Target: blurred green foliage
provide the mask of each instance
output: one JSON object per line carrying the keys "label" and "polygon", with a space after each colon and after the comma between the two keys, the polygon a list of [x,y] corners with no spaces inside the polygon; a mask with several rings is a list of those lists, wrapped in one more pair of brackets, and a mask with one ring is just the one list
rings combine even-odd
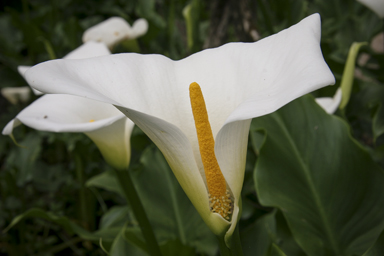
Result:
{"label": "blurred green foliage", "polygon": [[[45,0],[9,1],[0,3],[0,88],[25,86],[26,82],[17,72],[17,65],[33,65],[55,57],[60,58],[80,45],[83,30],[112,16],[119,16],[131,23],[139,18],[146,18],[149,23],[148,33],[133,44],[126,42],[116,47],[113,52],[137,51],[144,53],[159,53],[174,59],[180,59],[203,49],[234,41],[251,41],[268,36],[292,25],[314,12],[320,13],[322,20],[322,34],[321,45],[324,57],[336,78],[336,85],[314,92],[314,96],[332,96],[340,84],[349,49],[353,42],[369,42],[367,46],[362,47],[349,103],[345,109],[336,113],[337,117],[328,116],[307,96],[288,105],[276,113],[254,120],[248,150],[244,187],[242,192],[243,210],[239,226],[245,255],[360,255],[384,255],[382,245],[383,233],[375,245],[375,240],[383,229],[383,220],[374,215],[382,213],[383,192],[381,188],[384,163],[384,54],[373,50],[369,44],[382,29],[382,21],[371,11],[356,1],[346,0],[257,0],[225,1],[177,0],[80,0],[49,1]],[[129,206],[125,203],[110,167],[105,163],[95,145],[83,134],[59,134],[36,131],[21,125],[13,134],[21,147],[16,146],[9,137],[0,138],[0,231],[12,223],[8,231],[0,233],[0,255],[105,255],[104,249],[112,255],[147,255],[141,232]],[[135,128],[132,138],[132,158],[129,170],[149,216],[164,255],[217,255],[217,243],[179,186],[161,154],[152,143],[139,129]],[[316,187],[311,192],[316,199],[307,205],[310,216],[300,216],[313,225],[313,232],[324,239],[320,245],[314,236],[306,240],[308,233],[296,219],[299,215],[291,216],[283,199],[289,195],[294,204],[304,194],[288,187],[297,185],[302,175],[309,177],[305,186]],[[28,104],[12,105],[0,96],[0,128],[4,126]],[[356,209],[345,209],[341,203],[326,201],[330,182],[342,192],[334,192],[347,201],[356,199]],[[310,168],[302,170],[291,167],[299,173],[274,173],[269,170],[281,170],[272,164],[296,165],[303,160]],[[310,154],[318,157],[301,159],[296,155],[284,155],[284,140],[290,140],[301,155]],[[316,141],[306,132],[305,125],[318,127],[328,140]],[[342,221],[345,216],[357,218],[353,233],[348,227],[341,236],[338,231],[349,226]],[[285,119],[304,124],[301,128],[288,128],[292,123],[281,124]],[[266,191],[275,185],[277,190],[259,197],[256,191]],[[301,108],[312,120],[298,114]],[[321,161],[327,157],[334,160],[326,164]],[[287,129],[287,135],[273,128]],[[318,248],[325,250],[324,254],[316,254]],[[79,176],[79,164],[84,172]],[[302,136],[308,136],[304,145]],[[317,216],[318,210],[324,214]]]}

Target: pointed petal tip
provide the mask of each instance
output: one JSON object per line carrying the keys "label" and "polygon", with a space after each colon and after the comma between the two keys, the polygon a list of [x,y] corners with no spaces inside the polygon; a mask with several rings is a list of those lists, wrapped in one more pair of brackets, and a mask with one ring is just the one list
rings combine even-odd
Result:
{"label": "pointed petal tip", "polygon": [[31,66],[27,66],[21,65],[17,67],[19,74],[24,77],[24,76],[26,72]]}
{"label": "pointed petal tip", "polygon": [[12,134],[13,129],[14,119],[11,120],[11,121],[7,123],[7,125],[3,128],[2,133],[4,135],[8,135]]}

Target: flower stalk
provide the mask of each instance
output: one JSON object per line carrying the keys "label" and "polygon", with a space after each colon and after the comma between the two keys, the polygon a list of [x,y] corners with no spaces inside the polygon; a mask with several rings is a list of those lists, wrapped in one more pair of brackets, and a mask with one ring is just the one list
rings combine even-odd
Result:
{"label": "flower stalk", "polygon": [[130,205],[138,222],[142,232],[144,238],[147,244],[148,253],[152,256],[162,256],[160,249],[155,236],[152,228],[139,197],[133,183],[128,170],[120,170],[114,169],[116,177],[125,196],[127,201]]}
{"label": "flower stalk", "polygon": [[227,244],[225,241],[224,237],[222,237],[218,236],[219,246],[221,256],[243,256],[243,254],[240,237],[238,227],[236,227],[231,238],[231,242],[230,243],[231,247],[229,248],[228,249]]}

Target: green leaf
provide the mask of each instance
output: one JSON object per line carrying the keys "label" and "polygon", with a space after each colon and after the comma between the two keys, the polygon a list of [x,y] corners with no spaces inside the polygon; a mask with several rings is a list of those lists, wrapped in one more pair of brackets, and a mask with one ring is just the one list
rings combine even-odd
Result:
{"label": "green leaf", "polygon": [[269,256],[286,256],[286,254],[275,244],[273,244],[271,248],[271,253],[270,251]]}
{"label": "green leaf", "polygon": [[372,126],[374,138],[375,140],[384,133],[384,104],[382,103],[380,103],[377,107],[374,113],[372,121]]}
{"label": "green leaf", "polygon": [[133,244],[138,248],[139,248],[143,251],[147,252],[148,253],[147,245],[144,241],[144,238],[142,237],[140,228],[136,227],[136,228],[131,227],[127,227],[124,231],[124,238],[128,241]]}
{"label": "green leaf", "polygon": [[47,52],[51,60],[52,60],[56,59],[56,55],[52,46],[52,45],[46,38],[42,37],[38,37],[37,40],[41,41],[44,45],[45,49]]}
{"label": "green leaf", "polygon": [[41,218],[51,221],[59,225],[66,230],[66,231],[71,234],[75,234],[74,233],[83,238],[89,240],[98,240],[101,238],[98,236],[96,236],[74,223],[70,221],[67,217],[63,216],[58,216],[50,212],[47,212],[43,210],[35,208],[32,208],[22,214],[19,215],[14,218],[9,225],[3,232],[5,233],[6,232],[17,224],[22,220],[26,218],[34,217]]}
{"label": "green leaf", "polygon": [[7,232],[16,225],[22,220],[26,218],[30,218],[32,217],[37,218],[41,218],[55,223],[61,227],[67,232],[72,235],[75,234],[82,238],[86,240],[97,241],[101,240],[105,242],[113,241],[116,237],[121,231],[124,224],[119,227],[111,227],[100,229],[92,233],[86,230],[80,226],[71,221],[65,216],[59,216],[49,212],[37,208],[33,208],[15,217],[9,225],[3,232]]}
{"label": "green leaf", "polygon": [[194,248],[187,246],[183,244],[178,240],[173,240],[169,241],[163,245],[161,247],[162,254],[166,256],[181,256],[179,255],[186,256],[192,256],[196,255],[195,252]]}
{"label": "green leaf", "polygon": [[285,220],[280,211],[275,210],[272,212],[264,215],[259,218],[253,223],[244,228],[241,233],[241,239],[243,251],[245,256],[263,256],[270,255],[273,243],[288,255],[301,256],[306,255],[296,243],[287,225]]}
{"label": "green leaf", "polygon": [[115,176],[113,172],[104,172],[91,178],[86,182],[86,186],[89,187],[95,186],[94,187],[102,188],[109,191],[114,192],[124,197],[124,194],[122,190],[116,180]]}
{"label": "green leaf", "polygon": [[199,251],[211,255],[215,254],[217,247],[217,243],[215,237],[207,227],[187,197],[174,176],[163,156],[157,148],[150,147],[142,153],[141,161],[143,168],[139,171],[132,172],[132,179],[143,204],[149,219],[157,235],[159,243],[171,240],[180,240],[182,244],[195,248]]}
{"label": "green leaf", "polygon": [[133,246],[126,240],[124,236],[125,230],[125,228],[123,228],[115,239],[111,247],[110,254],[108,255],[113,256],[125,256],[129,255],[142,256],[146,256],[149,255],[142,250],[135,246]]}
{"label": "green leaf", "polygon": [[314,101],[313,97],[307,95],[291,103],[274,113],[254,120],[251,127],[251,132],[263,130],[267,135],[261,148],[254,175],[256,187],[261,204],[278,208],[282,211],[297,242],[308,255],[361,255],[372,245],[384,228],[384,195],[383,191],[384,173],[376,164],[365,150],[351,137],[348,126],[338,117],[327,115]]}
{"label": "green leaf", "polygon": [[365,82],[361,84],[361,89],[357,95],[353,98],[354,102],[353,108],[348,108],[352,113],[360,118],[369,120],[372,115],[372,126],[373,138],[375,142],[384,132],[384,109],[383,105],[384,99],[384,85],[376,82]]}
{"label": "green leaf", "polygon": [[41,148],[42,139],[40,136],[36,136],[36,133],[31,133],[20,143],[22,147],[15,148],[14,150],[10,152],[6,161],[6,165],[17,169],[16,179],[19,186],[23,185],[33,179],[32,171],[37,167],[38,163],[38,159],[41,153],[42,147]]}
{"label": "green leaf", "polygon": [[364,252],[363,256],[380,256],[384,255],[384,232],[381,233],[381,234],[374,245],[365,253]]}
{"label": "green leaf", "polygon": [[111,208],[102,216],[102,217],[99,224],[100,228],[101,229],[113,227],[121,227],[126,221],[127,217],[129,213],[128,210],[129,210],[127,206],[115,206]]}
{"label": "green leaf", "polygon": [[161,28],[165,28],[166,24],[164,20],[160,15],[156,13],[155,8],[155,0],[142,0],[137,2],[136,8],[135,10],[138,16],[149,20],[154,23],[157,27]]}
{"label": "green leaf", "polygon": [[275,244],[288,255],[301,256],[306,256],[307,254],[303,252],[303,251],[300,247],[295,240],[289,227],[281,211],[277,211],[276,216],[275,214],[276,224],[276,238],[274,241]]}
{"label": "green leaf", "polygon": [[247,226],[240,234],[244,256],[265,256],[269,250],[276,236],[276,231],[275,210],[274,212],[264,215],[251,225]]}
{"label": "green leaf", "polygon": [[358,43],[354,42],[350,48],[347,60],[344,69],[340,86],[342,91],[342,99],[339,107],[340,109],[344,109],[348,103],[351,93],[354,77],[355,64],[357,55],[361,46],[368,44],[365,42]]}

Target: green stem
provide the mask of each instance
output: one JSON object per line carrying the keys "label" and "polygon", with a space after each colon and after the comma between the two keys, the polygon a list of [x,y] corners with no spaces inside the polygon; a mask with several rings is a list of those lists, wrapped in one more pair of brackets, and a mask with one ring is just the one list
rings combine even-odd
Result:
{"label": "green stem", "polygon": [[144,209],[133,183],[128,171],[123,171],[115,170],[116,177],[124,193],[127,200],[131,206],[134,214],[140,226],[143,235],[148,247],[148,251],[151,256],[160,256],[162,255],[156,239]]}
{"label": "green stem", "polygon": [[241,243],[239,232],[238,225],[235,229],[235,230],[232,237],[232,242],[231,249],[232,255],[241,256],[243,256],[243,253]]}
{"label": "green stem", "polygon": [[81,158],[79,155],[75,154],[74,158],[76,166],[76,173],[77,179],[80,184],[79,198],[80,204],[80,217],[82,226],[88,230],[89,230],[89,224],[87,219],[88,215],[87,208],[86,191],[84,174],[84,171]]}
{"label": "green stem", "polygon": [[243,253],[240,238],[239,234],[238,227],[236,227],[231,238],[230,244],[231,242],[231,248],[228,248],[225,242],[224,237],[218,237],[219,243],[220,252],[221,256],[243,256]]}
{"label": "green stem", "polygon": [[221,256],[232,256],[230,249],[227,247],[223,237],[218,237],[220,253]]}

